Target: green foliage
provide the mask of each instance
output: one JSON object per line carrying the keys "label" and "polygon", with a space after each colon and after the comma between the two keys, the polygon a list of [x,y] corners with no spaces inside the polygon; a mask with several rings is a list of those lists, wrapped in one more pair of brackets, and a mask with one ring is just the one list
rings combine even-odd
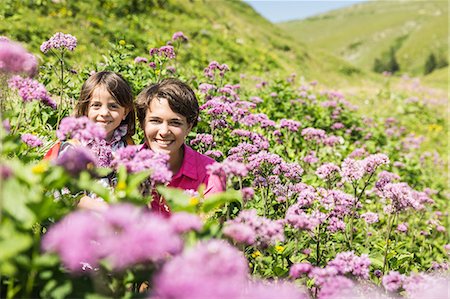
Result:
{"label": "green foliage", "polygon": [[395,73],[399,71],[400,67],[397,61],[396,56],[395,48],[391,47],[390,51],[388,53],[384,53],[383,58],[377,58],[374,60],[373,71],[380,73],[384,72]]}
{"label": "green foliage", "polygon": [[423,74],[424,59],[431,52],[442,52],[442,57],[448,57],[448,1],[415,1],[409,0],[407,1],[368,1],[344,8],[331,11],[321,15],[305,19],[276,24],[297,39],[316,48],[324,49],[352,63],[357,67],[364,70],[374,70],[374,62],[388,52],[392,46],[396,49],[398,65],[403,72],[417,76]]}
{"label": "green foliage", "polygon": [[427,58],[427,59],[424,66],[424,74],[426,75],[432,72],[437,67],[437,63],[435,55],[432,52]]}
{"label": "green foliage", "polygon": [[[254,209],[268,221],[284,221],[288,208],[302,198],[302,190],[288,188],[314,188],[314,196],[324,196],[301,208],[304,213],[328,213],[335,203],[327,202],[324,195],[329,191],[340,191],[355,198],[355,202],[343,219],[344,227],[336,231],[330,230],[331,219],[326,219],[311,230],[297,229],[287,223],[284,227],[284,240],[269,244],[235,245],[247,256],[252,276],[272,279],[287,278],[291,265],[305,261],[315,266],[324,267],[341,252],[352,251],[357,255],[368,254],[371,261],[370,272],[372,283],[380,283],[373,270],[395,270],[406,274],[416,271],[426,271],[436,262],[448,262],[448,254],[442,246],[449,243],[448,228],[448,191],[446,150],[449,141],[442,137],[448,126],[448,119],[442,115],[441,106],[431,104],[423,93],[397,88],[391,77],[385,77],[385,86],[376,90],[368,89],[369,97],[356,96],[357,103],[372,102],[371,108],[384,110],[381,118],[372,110],[370,115],[374,118],[363,117],[342,93],[291,75],[287,79],[271,73],[271,80],[236,75],[249,64],[259,75],[285,64],[277,56],[260,49],[247,56],[240,51],[249,50],[224,41],[216,35],[215,31],[236,37],[229,10],[211,10],[212,17],[231,21],[203,29],[202,13],[188,2],[154,1],[145,12],[162,17],[167,24],[175,19],[174,11],[188,15],[200,14],[197,23],[187,23],[191,34],[189,43],[175,44],[177,59],[164,59],[146,54],[149,48],[160,47],[170,39],[169,31],[154,38],[143,47],[121,38],[105,47],[102,60],[78,67],[78,74],[64,76],[64,80],[53,74],[54,57],[46,55],[38,79],[45,83],[54,96],[64,95],[64,110],[53,110],[36,101],[25,103],[10,89],[1,92],[7,95],[2,103],[2,117],[10,121],[11,131],[0,128],[2,145],[0,159],[1,174],[0,265],[2,291],[9,297],[32,297],[55,298],[78,297],[99,298],[144,296],[137,293],[139,285],[161,270],[161,264],[138,265],[115,274],[104,260],[95,274],[74,276],[62,266],[60,257],[41,251],[41,239],[52,226],[74,210],[83,192],[93,192],[111,204],[123,202],[144,206],[150,202],[149,190],[143,191],[149,175],[149,171],[131,174],[121,167],[114,172],[110,169],[91,169],[73,177],[61,167],[40,159],[55,140],[54,131],[60,118],[69,115],[80,86],[92,70],[111,70],[119,72],[131,83],[135,94],[148,84],[170,76],[178,77],[193,86],[202,105],[220,97],[243,115],[265,115],[267,122],[246,123],[225,110],[218,115],[210,113],[205,105],[198,126],[188,137],[187,144],[199,133],[212,134],[215,145],[192,145],[198,151],[216,150],[222,154],[217,160],[223,160],[241,143],[261,143],[264,147],[257,149],[276,155],[290,166],[299,165],[303,171],[292,177],[280,173],[273,162],[266,161],[243,177],[227,176],[227,192],[204,198],[201,186],[196,195],[190,195],[180,190],[161,187],[157,189],[174,212],[183,211],[200,215],[205,221],[201,230],[183,235],[185,248],[201,240],[224,238],[223,227],[243,210]],[[409,210],[391,214],[384,211],[386,199],[378,193],[377,183],[381,170],[390,171],[422,195],[434,200],[419,210]],[[374,153],[385,153],[391,161],[357,180],[345,181],[341,172],[337,173],[329,180],[320,179],[316,172],[319,166],[325,163],[341,165],[348,156],[357,160]],[[76,16],[83,14],[87,2],[57,3],[36,0],[18,12],[26,16],[31,8],[47,13]],[[202,74],[210,59],[210,42],[221,63],[236,62],[227,73],[212,79]],[[111,15],[141,7],[142,1],[130,2],[100,1],[93,4],[112,8]],[[306,128],[318,129],[338,141],[331,144],[306,139],[301,132]],[[31,148],[19,139],[23,133],[33,133],[44,140],[43,147]],[[345,77],[354,79],[365,74],[346,64],[338,64]],[[287,52],[296,47],[272,35],[269,43],[278,43],[277,50]],[[380,221],[369,225],[362,219],[361,214],[368,211],[377,212]],[[98,178],[113,174],[118,182],[107,188],[98,183]],[[86,54],[85,43],[79,38],[79,46],[67,61]],[[136,55],[143,56],[155,64],[155,68],[133,62]],[[87,15],[88,22],[104,31],[103,19]],[[300,126],[297,131],[280,125],[285,120],[298,121]],[[244,187],[254,187],[253,199],[241,198]],[[141,29],[151,25],[129,16],[128,21]],[[305,277],[298,280],[309,288],[316,287],[313,279]],[[247,6],[231,2],[230,6],[248,14]],[[402,234],[396,227],[404,222],[408,224],[409,230]],[[207,92],[201,91],[201,83],[210,83],[214,87]],[[315,58],[302,55],[302,61],[313,63]],[[142,130],[133,137],[139,143],[142,139]],[[316,162],[307,162],[308,155],[317,158]],[[388,57],[395,60],[395,51],[391,50]],[[247,136],[236,133],[238,129],[248,132]],[[250,163],[247,153],[241,162]],[[226,125],[212,125],[218,120]],[[159,29],[170,28],[158,23]],[[12,17],[5,11],[4,18]],[[422,138],[429,139],[421,145]]]}

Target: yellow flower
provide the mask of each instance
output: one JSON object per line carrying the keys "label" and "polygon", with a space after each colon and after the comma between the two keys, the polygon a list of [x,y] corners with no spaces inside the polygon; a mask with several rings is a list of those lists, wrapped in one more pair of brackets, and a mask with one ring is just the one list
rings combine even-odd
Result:
{"label": "yellow flower", "polygon": [[257,257],[261,256],[261,252],[260,251],[256,251],[254,252],[250,255],[254,258],[258,258]]}
{"label": "yellow flower", "polygon": [[275,245],[275,249],[278,253],[282,253],[284,251],[284,247],[279,245],[277,245],[276,247]]}
{"label": "yellow flower", "polygon": [[441,125],[435,124],[429,124],[428,127],[428,131],[432,132],[433,131],[439,132],[443,130],[441,129],[443,129]]}
{"label": "yellow flower", "polygon": [[125,182],[123,181],[119,181],[116,188],[118,189],[116,190],[125,190],[127,186]]}
{"label": "yellow flower", "polygon": [[194,206],[198,204],[199,203],[199,199],[196,197],[191,197],[189,201],[189,205]]}
{"label": "yellow flower", "polygon": [[119,43],[119,45],[124,46],[126,44],[125,40],[120,40]]}
{"label": "yellow flower", "polygon": [[48,168],[49,164],[48,161],[44,160],[40,162],[32,167],[32,173],[37,174],[41,174],[45,172]]}

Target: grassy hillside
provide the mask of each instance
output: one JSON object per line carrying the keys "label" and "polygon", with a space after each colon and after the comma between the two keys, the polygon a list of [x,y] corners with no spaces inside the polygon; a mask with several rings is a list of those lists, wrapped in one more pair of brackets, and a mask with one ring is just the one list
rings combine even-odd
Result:
{"label": "grassy hillside", "polygon": [[395,56],[400,66],[400,72],[415,75],[424,75],[424,66],[429,55],[433,53],[438,61],[448,60],[448,1],[444,0],[432,1],[420,1],[401,0],[397,1],[370,1],[334,11],[303,20],[282,23],[278,25],[300,41],[314,47],[325,49],[341,57],[359,67],[366,70],[372,70],[376,58],[381,59],[389,54],[391,47],[395,52]]}
{"label": "grassy hillside", "polygon": [[78,38],[78,46],[71,60],[75,69],[87,64],[100,61],[103,54],[112,48],[109,42],[116,43],[120,40],[135,45],[136,56],[145,56],[150,48],[164,45],[176,31],[183,31],[190,40],[186,51],[180,53],[179,61],[181,66],[187,66],[200,71],[212,60],[228,64],[236,74],[243,73],[263,76],[286,76],[294,72],[308,80],[318,80],[330,86],[357,82],[368,84],[361,79],[364,73],[343,60],[318,51],[294,40],[286,33],[260,16],[248,5],[239,1],[188,1],[182,0],[124,1],[109,0],[95,1],[90,0],[70,1],[33,1],[5,0],[0,8],[0,35],[4,35],[27,44],[30,51],[40,55],[39,45],[58,31],[72,34]]}

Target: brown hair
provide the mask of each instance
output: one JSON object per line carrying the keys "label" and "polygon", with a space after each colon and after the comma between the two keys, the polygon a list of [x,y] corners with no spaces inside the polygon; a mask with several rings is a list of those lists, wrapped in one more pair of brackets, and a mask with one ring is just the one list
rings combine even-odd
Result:
{"label": "brown hair", "polygon": [[151,102],[155,99],[162,98],[166,99],[172,111],[186,117],[188,124],[192,124],[192,127],[195,127],[198,121],[199,111],[199,106],[198,101],[194,92],[186,83],[174,78],[166,78],[159,83],[153,84],[141,91],[136,100],[136,108],[137,116],[142,128],[144,127],[145,118]]}
{"label": "brown hair", "polygon": [[130,86],[124,78],[120,74],[108,71],[102,71],[94,74],[86,80],[81,89],[79,99],[74,110],[75,117],[86,116],[88,113],[89,103],[96,87],[100,86],[104,86],[106,89],[116,101],[119,105],[127,109],[128,111],[127,117],[120,124],[127,124],[127,136],[132,137],[135,132],[135,111],[132,91]]}

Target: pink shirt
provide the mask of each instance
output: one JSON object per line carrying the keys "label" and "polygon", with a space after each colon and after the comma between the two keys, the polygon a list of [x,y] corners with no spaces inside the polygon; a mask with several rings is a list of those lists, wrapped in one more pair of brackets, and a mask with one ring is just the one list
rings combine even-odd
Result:
{"label": "pink shirt", "polygon": [[225,180],[215,175],[210,175],[207,173],[206,166],[217,162],[213,159],[197,152],[187,145],[184,145],[184,155],[181,167],[177,173],[173,176],[171,182],[167,185],[170,187],[174,187],[186,190],[192,190],[196,191],[201,184],[204,184],[206,187],[204,192],[205,196],[224,191],[225,187]]}
{"label": "pink shirt", "polygon": [[[185,190],[192,190],[196,191],[201,184],[205,184],[205,189],[204,194],[206,197],[212,194],[224,191],[226,186],[225,178],[221,178],[215,175],[209,175],[207,172],[206,166],[217,162],[213,159],[197,152],[188,146],[184,144],[184,155],[181,167],[177,173],[171,177],[173,178],[168,185],[169,187],[173,187]],[[154,211],[165,216],[170,216],[170,211],[163,198],[161,198],[158,194],[154,194],[152,202],[150,204],[152,211]],[[147,148],[146,143],[141,148]]]}

